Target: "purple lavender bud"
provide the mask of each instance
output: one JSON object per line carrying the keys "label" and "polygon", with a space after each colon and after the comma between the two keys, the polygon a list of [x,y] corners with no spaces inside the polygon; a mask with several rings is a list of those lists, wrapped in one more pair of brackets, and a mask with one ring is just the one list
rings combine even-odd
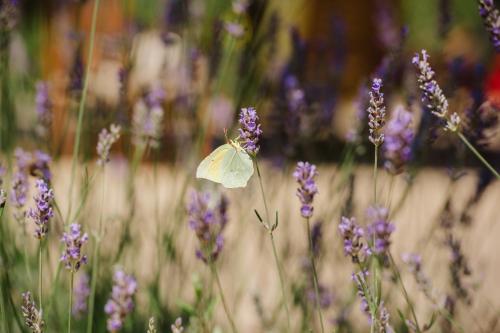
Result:
{"label": "purple lavender bud", "polygon": [[365,293],[365,289],[367,285],[366,276],[367,276],[367,272],[358,272],[352,274],[352,279],[355,283],[357,288],[357,293],[361,300],[361,308],[362,312],[366,314],[369,318],[371,318],[367,296]]}
{"label": "purple lavender bud", "polygon": [[126,316],[132,312],[134,308],[133,298],[137,289],[137,283],[134,277],[125,273],[123,270],[116,270],[113,279],[113,286],[111,295],[104,308],[105,312],[108,316],[107,325],[108,332],[117,332],[122,328]]}
{"label": "purple lavender bud", "polygon": [[38,122],[37,130],[42,137],[46,137],[46,136],[50,129],[52,118],[51,112],[52,106],[48,90],[48,84],[45,82],[37,82],[36,87],[36,95],[35,100],[36,108],[35,108],[37,116]]}
{"label": "purple lavender bud", "polygon": [[500,50],[500,14],[493,1],[494,0],[478,0],[479,12],[483,20],[483,23],[490,36],[490,39],[496,51],[499,52]]}
{"label": "purple lavender bud", "polygon": [[256,109],[252,107],[242,108],[239,117],[239,125],[240,123],[239,134],[240,138],[242,141],[242,147],[250,154],[255,156],[259,151],[260,148],[259,143],[259,139],[262,133],[261,126],[259,122],[259,118],[257,114]]}
{"label": "purple lavender bud", "polygon": [[133,115],[132,122],[133,144],[141,146],[145,146],[149,144],[152,148],[158,148],[162,133],[162,123],[164,115],[164,111],[162,105],[165,97],[164,92],[160,87],[152,90],[142,99],[135,105]]}
{"label": "purple lavender bud", "polygon": [[363,254],[364,250],[366,247],[363,242],[364,231],[356,222],[354,217],[349,218],[342,216],[341,221],[338,227],[340,233],[343,238],[343,242],[344,254],[351,257],[354,262],[360,262],[360,255]]}
{"label": "purple lavender bud", "polygon": [[80,277],[75,286],[73,291],[74,293],[74,302],[72,312],[75,317],[80,318],[87,312],[87,300],[90,293],[89,281],[90,281],[89,277],[87,273],[82,273]]}
{"label": "purple lavender bud", "polygon": [[373,81],[372,87],[369,93],[370,99],[370,106],[368,107],[369,129],[369,139],[375,146],[379,146],[383,143],[384,139],[384,134],[382,133],[382,129],[385,123],[385,112],[386,108],[384,104],[384,95],[381,91],[382,83],[382,79],[374,78]]}
{"label": "purple lavender bud", "polygon": [[315,165],[308,162],[298,162],[295,170],[293,174],[294,179],[299,183],[299,187],[296,193],[302,205],[301,208],[301,214],[304,218],[308,218],[312,217],[313,213],[313,205],[312,205],[314,197],[318,192],[316,183],[314,179],[318,173]]}
{"label": "purple lavender bud", "polygon": [[384,166],[391,174],[398,174],[402,172],[406,164],[410,161],[412,154],[411,146],[414,135],[413,131],[410,127],[412,120],[412,115],[401,106],[397,107],[391,120],[387,124],[385,131],[385,140],[383,146],[383,152],[385,160]]}
{"label": "purple lavender bud", "polygon": [[84,70],[83,61],[81,53],[81,46],[75,51],[75,55],[70,73],[68,91],[73,94],[80,94],[83,88],[83,82]]}
{"label": "purple lavender bud", "polygon": [[[10,32],[17,24],[19,16],[19,0],[4,0],[0,2],[0,30],[2,33],[6,32]],[[5,45],[0,45],[3,47]]]}
{"label": "purple lavender bud", "polygon": [[44,152],[37,149],[33,154],[34,160],[31,167],[31,173],[39,178],[44,180],[48,183],[50,183],[52,176],[50,169],[49,164],[52,160],[50,156]]}
{"label": "purple lavender bud", "polygon": [[23,299],[21,308],[22,312],[25,322],[26,326],[34,333],[42,333],[45,323],[42,317],[42,311],[38,310],[30,292],[28,291],[22,294]]}
{"label": "purple lavender bud", "polygon": [[442,120],[444,129],[454,132],[458,131],[460,120],[458,114],[454,113],[450,117],[448,114],[448,102],[442,90],[435,79],[435,73],[428,62],[429,56],[426,50],[422,50],[421,55],[417,53],[413,58],[412,62],[415,66],[418,72],[417,82],[422,93],[422,101],[427,109],[433,114]]}
{"label": "purple lavender bud", "polygon": [[241,24],[232,22],[225,22],[224,25],[225,30],[232,36],[236,38],[239,38],[243,36],[245,32],[245,30],[243,26]]}
{"label": "purple lavender bud", "polygon": [[73,272],[77,272],[82,264],[87,264],[87,256],[82,254],[81,250],[83,245],[88,242],[88,233],[81,233],[81,224],[74,223],[69,226],[69,232],[64,232],[61,241],[65,244],[65,248],[59,260],[64,263],[65,267]]}
{"label": "purple lavender bud", "polygon": [[121,133],[121,128],[119,125],[111,124],[109,131],[104,127],[99,134],[97,148],[97,153],[99,157],[97,163],[100,166],[104,166],[109,160],[109,153],[112,145],[119,139]]}
{"label": "purple lavender bud", "polygon": [[35,237],[40,240],[44,239],[48,231],[48,225],[50,220],[53,216],[52,201],[54,197],[53,190],[49,188],[46,182],[42,179],[38,179],[36,182],[36,187],[38,190],[38,194],[34,196],[34,200],[36,205],[35,208],[31,208],[28,212],[28,216],[32,219],[36,226],[35,231]]}
{"label": "purple lavender bud", "polygon": [[395,228],[393,224],[388,221],[388,210],[383,207],[369,207],[367,214],[369,219],[371,223],[368,227],[368,234],[373,242],[372,247],[374,252],[378,254],[385,254],[389,249],[391,242],[390,237],[393,232]]}
{"label": "purple lavender bud", "polygon": [[192,191],[190,195],[190,199],[187,206],[188,218],[188,224],[195,233],[199,241],[200,246],[196,251],[196,256],[204,262],[209,263],[214,262],[218,257],[224,245],[224,240],[222,233],[227,223],[227,208],[228,202],[225,196],[221,196],[220,200],[214,203],[211,199],[209,193]]}

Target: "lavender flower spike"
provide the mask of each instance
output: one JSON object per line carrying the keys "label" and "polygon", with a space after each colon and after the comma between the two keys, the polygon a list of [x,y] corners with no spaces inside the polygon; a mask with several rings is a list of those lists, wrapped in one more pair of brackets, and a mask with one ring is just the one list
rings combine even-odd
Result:
{"label": "lavender flower spike", "polygon": [[383,143],[384,139],[384,134],[382,133],[382,129],[385,123],[385,112],[386,108],[384,104],[384,95],[381,91],[382,84],[382,80],[378,78],[374,78],[371,90],[369,93],[370,97],[370,104],[368,108],[369,126],[369,140],[377,147]]}
{"label": "lavender flower spike", "polygon": [[34,198],[37,207],[29,209],[28,215],[34,222],[36,225],[35,233],[35,237],[40,240],[44,239],[48,231],[48,225],[50,220],[53,216],[52,201],[54,197],[52,189],[49,189],[48,184],[42,179],[38,179],[36,182],[36,186],[38,190],[38,194]]}
{"label": "lavender flower spike", "polygon": [[29,291],[22,294],[23,300],[21,308],[22,312],[25,322],[26,326],[34,333],[42,333],[44,328],[45,324],[42,317],[42,312],[36,308],[36,306],[31,294]]}
{"label": "lavender flower spike", "polygon": [[49,95],[48,86],[46,82],[38,82],[36,85],[36,95],[35,100],[36,108],[35,108],[37,116],[38,121],[38,125],[37,129],[39,133],[42,137],[45,137],[50,129],[52,118],[51,112],[52,106]]}
{"label": "lavender flower spike", "polygon": [[60,261],[64,263],[65,267],[73,272],[78,271],[82,264],[87,264],[87,256],[82,254],[81,250],[83,245],[88,241],[88,233],[81,233],[81,225],[76,223],[69,225],[69,232],[64,232],[62,237],[61,242],[65,243],[65,249],[63,253],[60,258]]}
{"label": "lavender flower spike", "polygon": [[441,88],[435,80],[435,73],[428,62],[429,56],[425,50],[421,50],[421,55],[417,53],[413,58],[412,62],[418,70],[418,77],[417,79],[419,87],[422,92],[422,101],[427,109],[429,109],[434,115],[443,120],[445,124],[444,129],[454,132],[458,131],[460,122],[459,114],[453,113],[450,118],[448,114],[448,102]]}
{"label": "lavender flower spike", "polygon": [[483,24],[490,35],[490,39],[496,51],[499,52],[500,50],[500,12],[496,8],[493,0],[478,0],[479,12],[483,20]]}
{"label": "lavender flower spike", "polygon": [[240,138],[242,141],[242,147],[250,154],[255,156],[259,151],[260,147],[259,144],[259,140],[262,133],[261,126],[259,122],[259,118],[256,111],[252,106],[247,108],[242,108],[239,117],[239,121],[240,125],[239,134]]}
{"label": "lavender flower spike", "polygon": [[314,197],[318,192],[316,183],[314,179],[318,173],[315,165],[307,162],[298,162],[297,166],[293,174],[293,176],[299,184],[299,188],[298,188],[296,193],[302,205],[301,208],[301,214],[304,218],[308,218],[312,217],[313,213],[313,205],[312,205]]}
{"label": "lavender flower spike", "polygon": [[368,210],[368,218],[372,221],[368,228],[368,233],[373,241],[373,251],[378,254],[386,254],[389,249],[391,243],[390,238],[391,235],[395,229],[394,225],[388,221],[388,212],[387,208],[381,207],[370,207]]}
{"label": "lavender flower spike", "polygon": [[153,148],[158,148],[159,146],[162,133],[162,123],[164,115],[164,111],[162,106],[165,96],[162,88],[155,88],[150,92],[134,106],[134,110],[132,120],[133,143],[136,145],[140,145],[144,146],[148,144]]}
{"label": "lavender flower spike", "polygon": [[87,273],[83,273],[80,277],[75,286],[73,291],[74,293],[75,300],[73,305],[72,312],[75,317],[80,318],[87,312],[87,300],[90,293],[89,281],[89,277]]}
{"label": "lavender flower spike", "polygon": [[175,320],[174,324],[171,325],[171,329],[172,333],[183,333],[184,329],[184,327],[182,325],[182,319],[183,318],[179,317]]}
{"label": "lavender flower spike", "polygon": [[354,217],[349,218],[342,216],[341,221],[338,227],[340,233],[344,240],[344,254],[351,257],[353,262],[360,262],[360,255],[365,248],[362,240],[364,235],[364,229],[357,225]]}
{"label": "lavender flower spike", "polygon": [[224,241],[222,233],[227,223],[227,207],[228,203],[226,198],[222,196],[219,202],[214,205],[208,193],[192,191],[190,199],[187,208],[189,218],[188,221],[189,225],[195,232],[201,246],[196,251],[196,256],[206,263],[214,262],[218,257],[223,247]]}
{"label": "lavender flower spike", "polygon": [[412,153],[411,146],[413,140],[414,134],[410,126],[412,120],[412,116],[402,105],[396,108],[393,118],[387,123],[385,134],[385,140],[383,146],[383,152],[385,160],[384,166],[391,174],[398,174],[402,172],[406,164],[410,161]]}
{"label": "lavender flower spike", "polygon": [[113,281],[114,283],[111,296],[105,306],[105,313],[109,316],[107,322],[107,328],[110,333],[118,332],[123,326],[124,321],[127,315],[131,313],[134,308],[133,298],[137,289],[137,283],[133,276],[127,274],[121,270],[117,270],[114,275]]}
{"label": "lavender flower spike", "polygon": [[109,155],[111,147],[119,138],[121,133],[121,128],[119,125],[111,124],[109,131],[104,127],[99,134],[97,148],[97,153],[99,157],[97,163],[100,166],[104,166],[109,160]]}
{"label": "lavender flower spike", "polygon": [[17,222],[24,223],[25,221],[26,213],[24,210],[24,206],[26,205],[29,185],[28,180],[29,166],[31,159],[31,155],[20,148],[16,148],[14,153],[16,161],[16,171],[13,176],[12,187],[10,193],[10,199],[12,203],[16,210],[13,214]]}

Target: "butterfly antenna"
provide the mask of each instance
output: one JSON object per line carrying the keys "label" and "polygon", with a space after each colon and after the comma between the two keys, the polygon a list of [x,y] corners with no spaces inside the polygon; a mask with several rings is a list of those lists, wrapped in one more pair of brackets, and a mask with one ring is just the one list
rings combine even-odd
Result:
{"label": "butterfly antenna", "polygon": [[228,136],[227,132],[228,132],[227,128],[224,128],[224,133],[226,141],[226,143],[230,143],[230,139],[229,141]]}

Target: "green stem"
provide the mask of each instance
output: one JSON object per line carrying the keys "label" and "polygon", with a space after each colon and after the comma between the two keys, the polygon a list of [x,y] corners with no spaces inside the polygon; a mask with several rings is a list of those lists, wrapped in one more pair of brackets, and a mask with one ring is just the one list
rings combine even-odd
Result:
{"label": "green stem", "polygon": [[265,208],[266,220],[265,225],[269,232],[273,250],[273,254],[279,277],[283,301],[287,318],[287,331],[291,332],[290,317],[285,289],[284,279],[283,274],[282,267],[278,256],[274,239],[273,232],[270,220],[270,216],[266,198],[259,166],[256,158],[254,158],[255,163],[259,182],[261,193]]}
{"label": "green stem", "polygon": [[312,265],[313,278],[314,292],[315,290],[316,305],[320,321],[321,327],[321,332],[324,333],[323,315],[322,314],[320,300],[320,296],[319,292],[317,272],[316,270],[313,250],[313,246],[310,225],[310,219],[306,217],[307,225],[307,229],[309,248],[311,265]]}
{"label": "green stem", "polygon": [[230,323],[233,333],[237,333],[238,332],[236,328],[235,324],[231,315],[225,299],[221,283],[214,263],[212,262],[210,265],[211,270],[214,278],[218,287],[219,292],[222,303],[227,317]]}
{"label": "green stem", "polygon": [[68,199],[68,210],[66,223],[70,223],[69,219],[71,215],[71,209],[74,181],[76,170],[76,166],[79,153],[81,135],[86,96],[87,96],[89,78],[93,55],[95,35],[96,26],[99,3],[100,0],[95,0],[92,17],[89,46],[86,69],[84,79],[82,94],[79,106],[77,125],[74,144],[72,160],[71,174]]}
{"label": "green stem", "polygon": [[487,168],[494,174],[497,179],[500,179],[500,175],[487,161],[476,149],[467,139],[461,132],[457,132],[457,134],[462,141],[476,156],[484,165]]}
{"label": "green stem", "polygon": [[411,312],[414,320],[417,332],[417,333],[421,332],[420,328],[414,307],[410,299],[406,289],[403,282],[399,271],[397,267],[393,257],[391,253],[389,251],[389,257],[392,269],[402,289],[404,297],[408,306],[409,306]]}
{"label": "green stem", "polygon": [[95,297],[97,280],[98,270],[99,253],[100,247],[100,242],[102,235],[102,229],[103,211],[105,194],[106,184],[106,166],[104,165],[102,169],[102,186],[101,207],[100,212],[98,232],[94,239],[94,243],[93,260],[91,280],[91,289],[89,297],[89,309],[87,319],[87,333],[92,333],[93,320],[95,303]]}
{"label": "green stem", "polygon": [[72,316],[73,296],[73,289],[74,277],[74,273],[72,269],[70,276],[69,295],[69,299],[68,318],[68,333],[71,333],[71,323]]}
{"label": "green stem", "polygon": [[39,272],[38,280],[39,300],[39,304],[40,312],[42,312],[42,307],[43,309],[42,302],[42,242],[40,239],[39,248]]}
{"label": "green stem", "polygon": [[378,147],[379,146],[375,145],[374,156],[373,174],[374,190],[374,205],[378,204],[377,203],[377,177],[378,159]]}

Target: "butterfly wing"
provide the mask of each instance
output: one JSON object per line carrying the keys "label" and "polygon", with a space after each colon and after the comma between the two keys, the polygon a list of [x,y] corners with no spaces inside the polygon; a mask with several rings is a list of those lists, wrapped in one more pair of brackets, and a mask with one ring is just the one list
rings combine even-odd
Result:
{"label": "butterfly wing", "polygon": [[253,166],[253,162],[249,155],[240,147],[233,147],[234,153],[231,153],[231,158],[227,160],[224,171],[222,177],[222,185],[227,188],[233,188],[246,187],[248,181],[253,174],[254,170]]}
{"label": "butterfly wing", "polygon": [[225,144],[219,147],[204,159],[197,168],[196,177],[210,180],[221,184],[227,188],[232,188],[245,187],[249,179],[252,175],[254,171],[253,167],[253,163],[249,155],[238,145],[234,143],[232,144]]}
{"label": "butterfly wing", "polygon": [[222,183],[222,179],[224,167],[223,168],[225,159],[229,157],[235,149],[229,144],[224,144],[216,149],[203,160],[197,168],[196,177],[201,178],[207,179],[218,183]]}

